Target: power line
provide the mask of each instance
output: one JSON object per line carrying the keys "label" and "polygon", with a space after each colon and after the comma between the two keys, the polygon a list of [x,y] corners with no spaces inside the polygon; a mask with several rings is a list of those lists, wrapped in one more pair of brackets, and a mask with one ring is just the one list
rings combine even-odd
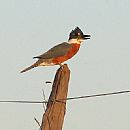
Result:
{"label": "power line", "polygon": [[[128,90],[126,91],[121,91],[106,93],[97,94],[89,95],[79,96],[75,97],[71,97],[66,99],[61,99],[55,101],[60,102],[67,100],[73,100],[82,99],[96,97],[107,96],[121,94],[130,93],[130,91]],[[48,103],[48,101],[28,101],[14,100],[0,100],[0,103],[17,103],[32,104],[39,104]]]}
{"label": "power line", "polygon": [[27,101],[15,100],[0,100],[0,103],[21,103],[32,104],[36,104],[47,103],[47,101]]}
{"label": "power line", "polygon": [[64,100],[72,100],[77,99],[90,98],[95,97],[106,96],[115,95],[119,94],[130,93],[130,91],[120,91],[116,92],[104,93],[100,94],[88,95],[75,97],[71,97],[66,99],[61,99]]}

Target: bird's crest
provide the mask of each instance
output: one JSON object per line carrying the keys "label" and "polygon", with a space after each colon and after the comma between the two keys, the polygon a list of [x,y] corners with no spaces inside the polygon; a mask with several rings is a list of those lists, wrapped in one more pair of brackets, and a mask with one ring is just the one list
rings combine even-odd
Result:
{"label": "bird's crest", "polygon": [[80,28],[78,27],[77,26],[74,30],[73,29],[69,35],[69,40],[72,39],[78,39],[76,38],[83,39],[90,39],[90,35],[84,35]]}

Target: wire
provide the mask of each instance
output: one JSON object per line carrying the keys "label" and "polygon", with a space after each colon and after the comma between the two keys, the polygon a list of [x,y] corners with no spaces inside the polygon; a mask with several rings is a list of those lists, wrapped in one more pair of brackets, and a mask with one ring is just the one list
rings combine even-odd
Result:
{"label": "wire", "polygon": [[47,103],[47,101],[27,101],[15,100],[0,100],[0,103],[20,103],[33,104],[42,104],[40,103],[44,104],[42,103]]}
{"label": "wire", "polygon": [[[82,99],[96,97],[107,96],[121,94],[130,93],[130,91],[119,91],[115,92],[105,93],[98,94],[88,95],[82,96],[72,97],[64,99],[59,99],[55,101],[59,102],[69,100],[73,100]],[[0,103],[19,103],[34,104],[39,104],[48,103],[48,101],[26,101],[16,100],[18,101],[14,100],[0,100]]]}
{"label": "wire", "polygon": [[61,99],[64,100],[72,100],[77,99],[90,98],[95,97],[106,96],[115,95],[119,94],[130,93],[130,91],[119,91],[117,92],[113,92],[107,93],[97,94],[84,96],[75,97],[71,97],[66,99]]}

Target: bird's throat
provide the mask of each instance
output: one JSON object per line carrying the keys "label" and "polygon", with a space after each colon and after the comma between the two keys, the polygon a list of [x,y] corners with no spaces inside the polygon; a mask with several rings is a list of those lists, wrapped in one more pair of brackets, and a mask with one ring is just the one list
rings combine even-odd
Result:
{"label": "bird's throat", "polygon": [[82,41],[80,41],[76,39],[71,39],[67,42],[70,44],[81,44]]}

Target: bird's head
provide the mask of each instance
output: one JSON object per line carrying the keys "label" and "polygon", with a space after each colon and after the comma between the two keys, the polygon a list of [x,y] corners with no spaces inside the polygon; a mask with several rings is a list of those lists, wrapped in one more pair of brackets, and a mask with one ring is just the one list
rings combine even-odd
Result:
{"label": "bird's head", "polygon": [[76,41],[80,43],[84,41],[85,40],[90,39],[91,36],[89,35],[84,35],[80,28],[78,27],[77,26],[74,30],[73,29],[69,35],[69,41]]}

